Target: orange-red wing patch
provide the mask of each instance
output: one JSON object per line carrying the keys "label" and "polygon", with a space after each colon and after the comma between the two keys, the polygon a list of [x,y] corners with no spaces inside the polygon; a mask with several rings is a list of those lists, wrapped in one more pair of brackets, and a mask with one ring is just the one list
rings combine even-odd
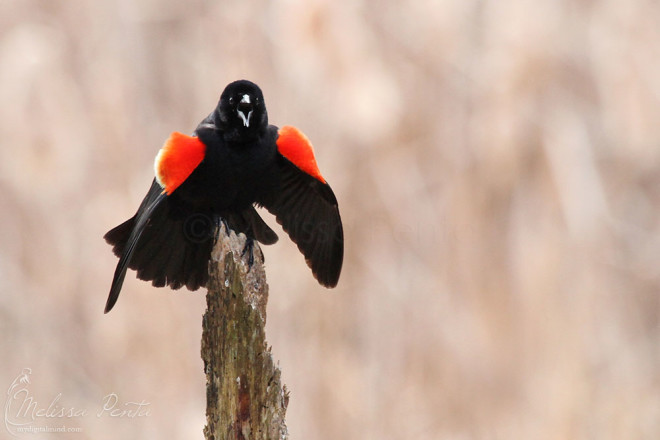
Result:
{"label": "orange-red wing patch", "polygon": [[306,173],[324,183],[326,183],[319,170],[315,159],[312,145],[308,138],[303,133],[293,126],[282,126],[278,132],[277,147],[279,152],[301,170]]}
{"label": "orange-red wing patch", "polygon": [[178,132],[173,132],[167,140],[156,157],[154,165],[156,177],[157,181],[167,194],[169,195],[186,180],[203,159],[205,155],[206,146],[196,137],[188,136]]}

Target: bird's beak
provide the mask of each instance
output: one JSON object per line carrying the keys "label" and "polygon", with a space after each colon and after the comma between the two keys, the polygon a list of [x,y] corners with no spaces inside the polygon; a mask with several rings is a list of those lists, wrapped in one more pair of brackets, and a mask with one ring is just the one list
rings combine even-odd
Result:
{"label": "bird's beak", "polygon": [[245,127],[249,127],[251,117],[253,112],[253,108],[249,94],[244,94],[241,99],[239,103],[237,111],[238,115],[242,120]]}

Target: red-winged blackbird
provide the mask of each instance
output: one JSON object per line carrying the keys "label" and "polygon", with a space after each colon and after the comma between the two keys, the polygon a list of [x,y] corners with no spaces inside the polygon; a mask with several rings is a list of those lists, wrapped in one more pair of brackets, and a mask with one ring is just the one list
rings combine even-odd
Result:
{"label": "red-winged blackbird", "polygon": [[262,206],[272,213],[303,254],[316,279],[326,287],[336,287],[343,262],[343,230],[336,198],[332,190],[320,173],[309,140],[296,128],[289,126],[278,128],[269,124],[263,96],[259,86],[243,79],[229,84],[223,92],[216,109],[199,124],[192,137],[174,131],[155,158],[155,180],[134,216],[106,233],[104,237],[119,258],[104,313],[109,312],[117,301],[127,268],[136,270],[138,279],[150,281],[157,287],[168,285],[175,290],[184,286],[192,290],[205,286],[208,279],[208,265],[220,221],[236,232],[245,234],[250,253],[254,239],[264,244],[274,244],[278,238],[257,213],[254,206]]}

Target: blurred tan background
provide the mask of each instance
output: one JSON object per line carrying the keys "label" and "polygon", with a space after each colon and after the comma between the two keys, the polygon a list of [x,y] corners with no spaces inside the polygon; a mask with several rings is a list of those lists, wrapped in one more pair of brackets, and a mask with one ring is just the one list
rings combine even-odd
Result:
{"label": "blurred tan background", "polygon": [[[86,417],[36,419],[34,425],[79,427],[80,433],[23,436],[27,438],[201,439],[205,407],[204,377],[199,353],[204,293],[154,288],[129,274],[117,307],[108,316],[102,313],[116,260],[101,238],[105,231],[133,214],[151,182],[153,157],[171,131],[189,132],[213,109],[225,84],[238,78],[252,79],[263,88],[272,124],[296,124],[313,140],[319,165],[337,193],[346,231],[346,258],[339,286],[330,292],[317,284],[289,239],[264,249],[270,286],[267,335],[291,393],[287,421],[291,439],[658,439],[660,428],[660,5],[644,1],[375,1],[108,1],[12,0],[0,4],[0,395],[25,367],[31,368],[30,395],[44,408],[60,393],[59,407],[88,410]],[[121,403],[147,401],[150,415],[132,418],[97,415],[107,394],[116,393]]]}

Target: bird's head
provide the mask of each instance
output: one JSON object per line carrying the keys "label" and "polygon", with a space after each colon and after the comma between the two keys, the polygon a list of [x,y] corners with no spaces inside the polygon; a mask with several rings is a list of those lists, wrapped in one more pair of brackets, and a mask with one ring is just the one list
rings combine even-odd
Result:
{"label": "bird's head", "polygon": [[223,92],[215,112],[216,124],[223,129],[228,139],[234,141],[249,140],[257,136],[267,128],[268,122],[267,113],[262,92],[256,84],[246,80],[239,80],[229,84]]}

